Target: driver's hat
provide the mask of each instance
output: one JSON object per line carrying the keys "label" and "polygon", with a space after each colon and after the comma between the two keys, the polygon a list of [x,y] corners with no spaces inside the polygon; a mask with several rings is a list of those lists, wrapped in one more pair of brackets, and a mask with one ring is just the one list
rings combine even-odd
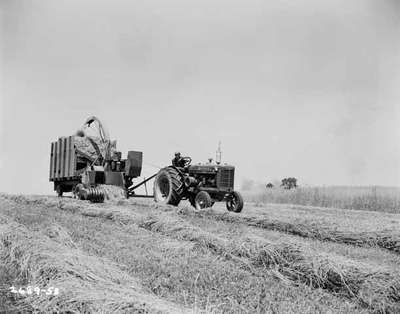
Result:
{"label": "driver's hat", "polygon": [[176,151],[175,154],[175,156],[180,155],[182,154],[178,151]]}

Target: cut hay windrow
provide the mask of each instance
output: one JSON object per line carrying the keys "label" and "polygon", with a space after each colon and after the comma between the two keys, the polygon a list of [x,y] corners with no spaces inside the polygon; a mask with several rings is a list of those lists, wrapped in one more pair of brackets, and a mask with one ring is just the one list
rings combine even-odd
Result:
{"label": "cut hay windrow", "polygon": [[97,257],[86,255],[81,251],[54,241],[38,232],[31,232],[22,225],[15,222],[4,216],[0,216],[0,261],[18,270],[18,276],[23,277],[30,286],[36,286],[45,289],[49,287],[59,288],[59,295],[34,294],[21,297],[20,305],[29,304],[32,309],[41,313],[67,312],[74,313],[176,313],[188,313],[177,305],[160,299],[144,290],[136,280],[119,269],[117,265],[107,260]]}
{"label": "cut hay windrow", "polygon": [[103,185],[98,185],[98,188],[103,190],[105,193],[106,198],[105,201],[115,202],[116,201],[125,200],[126,198],[126,192],[123,188],[116,186],[112,185],[108,185],[102,184]]}
{"label": "cut hay windrow", "polygon": [[189,213],[201,217],[233,223],[239,223],[260,228],[282,232],[307,238],[311,238],[319,240],[353,245],[361,247],[378,247],[400,254],[400,233],[391,230],[385,231],[369,232],[354,232],[337,230],[314,222],[303,223],[299,222],[294,223],[270,219],[262,217],[237,215],[230,213],[222,213],[218,212],[213,209],[207,209],[196,212]]}
{"label": "cut hay windrow", "polygon": [[65,229],[61,226],[53,222],[50,226],[48,226],[42,230],[41,229],[41,233],[45,235],[49,238],[56,242],[68,247],[76,249],[77,247],[71,237]]}
{"label": "cut hay windrow", "polygon": [[254,240],[246,239],[239,244],[216,236],[190,224],[183,220],[162,214],[157,216],[151,215],[139,222],[139,226],[151,231],[161,233],[178,239],[195,242],[201,246],[207,248],[215,253],[242,263],[244,267],[253,267],[257,269],[265,269],[274,271],[277,275],[285,280],[304,283],[315,288],[321,288],[340,295],[357,300],[362,305],[379,312],[391,312],[395,313],[400,311],[400,274],[393,274],[383,269],[375,270],[368,266],[330,254],[315,254],[315,252],[306,252],[302,248],[285,243],[273,243],[266,241],[255,243]]}
{"label": "cut hay windrow", "polygon": [[[79,214],[104,219],[109,219],[121,224],[133,224],[150,231],[159,233],[178,240],[189,241],[221,257],[232,260],[251,272],[255,272],[258,276],[263,277],[266,272],[274,274],[285,281],[295,283],[304,283],[314,288],[319,288],[357,301],[366,308],[375,312],[400,313],[400,275],[382,267],[377,269],[369,265],[358,262],[333,254],[322,254],[306,247],[293,245],[286,243],[269,242],[263,239],[229,239],[217,236],[189,223],[184,219],[176,215],[175,211],[166,210],[151,214],[133,211],[128,208],[118,206],[108,209],[104,207],[85,204],[72,200],[67,203],[58,203],[53,201],[41,200],[48,206],[53,202],[57,208]],[[177,213],[191,215],[198,215],[190,208],[180,208]]]}

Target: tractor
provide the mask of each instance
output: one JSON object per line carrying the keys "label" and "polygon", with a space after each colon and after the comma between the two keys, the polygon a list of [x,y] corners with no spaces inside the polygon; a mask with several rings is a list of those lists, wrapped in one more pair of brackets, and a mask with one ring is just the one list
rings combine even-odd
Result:
{"label": "tractor", "polygon": [[200,209],[212,207],[215,202],[225,201],[227,210],[238,213],[242,211],[243,207],[243,199],[240,193],[234,190],[234,177],[235,167],[227,164],[214,163],[210,159],[208,163],[192,165],[190,157],[183,157],[185,163],[183,167],[169,166],[160,170],[155,177],[154,182],[154,201],[162,203],[177,206],[181,200],[187,199],[194,208]]}
{"label": "tractor", "polygon": [[[142,152],[136,151],[129,151],[126,160],[122,158],[121,153],[116,148],[116,141],[110,140],[109,134],[103,123],[97,118],[93,116],[88,118],[75,135],[60,138],[56,141],[51,143],[50,166],[50,172],[49,181],[53,182],[55,190],[60,197],[66,192],[71,192],[75,198],[97,202],[102,202],[112,196],[123,197],[153,197],[156,202],[178,206],[181,200],[186,199],[197,209],[211,207],[216,201],[226,201],[226,206],[229,211],[241,212],[243,205],[242,196],[234,190],[234,177],[235,167],[225,164],[209,162],[205,164],[191,165],[191,157],[184,157],[179,166],[170,166],[163,168],[157,173],[135,184],[133,180],[141,176],[142,164]],[[148,195],[146,183],[154,178],[154,195]],[[146,195],[136,195],[135,190],[144,184]]]}

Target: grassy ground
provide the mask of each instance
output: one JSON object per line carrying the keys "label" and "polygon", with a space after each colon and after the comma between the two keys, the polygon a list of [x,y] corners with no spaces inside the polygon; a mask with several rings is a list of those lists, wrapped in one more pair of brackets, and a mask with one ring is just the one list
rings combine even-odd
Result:
{"label": "grassy ground", "polygon": [[377,186],[363,187],[329,186],[325,187],[300,187],[296,189],[287,190],[277,187],[269,189],[261,186],[255,191],[249,191],[245,193],[247,200],[259,203],[270,203],[293,204],[312,206],[329,207],[338,208],[389,212],[400,213],[400,188],[392,187],[375,187]]}
{"label": "grassy ground", "polygon": [[[334,222],[341,226],[341,219],[359,221],[362,216],[369,232],[385,230],[395,232],[396,224],[400,219],[398,215],[383,216],[375,229],[368,223],[375,213],[368,212],[354,213],[344,219],[340,209],[318,215],[318,211],[305,215],[306,209],[299,207],[286,208],[281,206],[260,207],[247,205],[241,215],[230,215],[218,204],[215,209],[196,212],[189,207],[160,206],[144,200],[131,200],[108,204],[93,205],[80,201],[44,197],[1,195],[0,208],[2,234],[0,238],[1,260],[7,271],[14,269],[8,276],[7,285],[24,278],[24,284],[59,285],[61,293],[57,300],[42,296],[34,298],[20,298],[18,306],[30,306],[41,311],[48,311],[55,306],[60,310],[86,309],[93,312],[102,309],[117,312],[121,309],[127,311],[169,312],[246,313],[324,313],[399,312],[400,278],[397,269],[399,255],[395,252],[383,249],[373,243],[368,243],[367,247],[322,241],[317,237],[297,236],[285,231],[247,223],[252,219],[264,220],[269,214],[276,221],[295,223],[299,219]],[[12,306],[16,306],[9,293],[1,297]],[[352,224],[348,222],[342,229],[348,232]],[[124,298],[118,298],[115,291],[123,292]],[[88,272],[94,274],[90,278],[82,275]],[[294,221],[289,219],[296,213]],[[358,233],[364,227],[359,225]]]}
{"label": "grassy ground", "polygon": [[223,221],[243,224],[269,230],[273,230],[287,233],[307,238],[312,238],[324,241],[343,243],[366,247],[377,246],[390,251],[400,253],[400,215],[396,214],[355,210],[346,210],[338,209],[309,207],[296,205],[248,204],[246,208],[246,215],[235,215],[221,210],[217,211],[212,209],[205,210],[197,215],[204,216]]}

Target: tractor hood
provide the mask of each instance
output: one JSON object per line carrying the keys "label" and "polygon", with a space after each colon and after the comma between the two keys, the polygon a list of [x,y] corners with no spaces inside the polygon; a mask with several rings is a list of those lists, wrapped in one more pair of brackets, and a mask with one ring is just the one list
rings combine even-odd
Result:
{"label": "tractor hood", "polygon": [[230,165],[206,164],[199,164],[197,165],[191,165],[188,170],[189,172],[190,173],[195,174],[200,173],[204,174],[207,173],[214,174],[220,171],[221,170],[233,170],[236,168],[235,167]]}

